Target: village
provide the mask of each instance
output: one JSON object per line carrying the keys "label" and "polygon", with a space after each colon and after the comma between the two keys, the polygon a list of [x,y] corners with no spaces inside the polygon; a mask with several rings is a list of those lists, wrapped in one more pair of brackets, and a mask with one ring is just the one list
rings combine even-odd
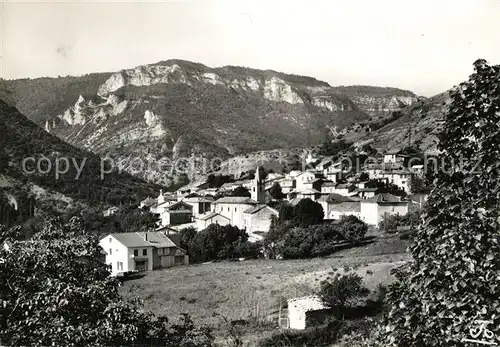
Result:
{"label": "village", "polygon": [[[303,171],[296,169],[284,174],[267,173],[264,179],[261,171],[257,166],[253,179],[241,180],[223,184],[218,188],[209,187],[207,182],[192,184],[182,187],[175,192],[166,192],[160,191],[158,197],[148,197],[140,203],[139,208],[160,216],[157,229],[144,232],[117,233],[108,235],[101,240],[101,245],[106,253],[106,263],[110,265],[113,274],[137,271],[147,271],[179,265],[189,265],[189,254],[180,247],[179,231],[191,227],[199,231],[203,230],[214,224],[222,226],[231,225],[245,231],[252,243],[261,240],[269,230],[272,216],[279,217],[277,205],[281,203],[296,205],[302,200],[309,199],[320,204],[323,210],[325,222],[335,222],[346,216],[355,216],[368,225],[373,230],[377,230],[382,221],[392,215],[404,216],[414,209],[420,209],[426,198],[426,194],[412,194],[412,180],[421,179],[423,175],[423,164],[407,167],[409,155],[394,152],[381,155],[378,163],[370,162],[363,166],[361,172],[355,173],[341,161],[335,161],[330,157],[314,158],[310,152],[306,160],[309,167]],[[398,190],[399,195],[394,195],[379,188],[389,185]],[[104,212],[105,216],[111,215],[118,210],[115,206]],[[280,199],[273,198],[269,192],[273,189],[278,190]],[[243,191],[243,196],[234,196],[233,191]],[[369,182],[378,183],[374,188]]]}

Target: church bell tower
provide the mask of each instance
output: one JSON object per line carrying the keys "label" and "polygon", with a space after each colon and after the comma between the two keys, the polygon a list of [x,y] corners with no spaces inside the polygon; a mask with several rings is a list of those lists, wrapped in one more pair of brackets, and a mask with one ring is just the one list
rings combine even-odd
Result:
{"label": "church bell tower", "polygon": [[255,176],[254,181],[251,187],[251,198],[256,201],[260,203],[265,203],[266,194],[264,185],[264,181],[261,178],[258,166],[255,173]]}

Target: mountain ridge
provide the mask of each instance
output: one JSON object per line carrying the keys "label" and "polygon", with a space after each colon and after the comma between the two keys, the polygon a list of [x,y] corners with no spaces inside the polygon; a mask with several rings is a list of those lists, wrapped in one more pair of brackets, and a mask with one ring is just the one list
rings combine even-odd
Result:
{"label": "mountain ridge", "polygon": [[[133,157],[156,161],[168,158],[172,160],[194,156],[226,159],[234,155],[277,148],[309,147],[321,142],[332,129],[342,129],[355,124],[368,124],[391,116],[392,112],[399,110],[419,99],[414,93],[394,88],[368,87],[364,86],[334,87],[316,78],[229,65],[215,68],[183,60],[172,59],[110,73],[89,75],[81,79],[68,78],[44,89],[50,91],[37,96],[25,96],[27,92],[42,87],[51,80],[11,82],[16,104],[31,119],[48,131],[74,146],[119,159]],[[147,170],[138,174],[141,178],[169,185],[172,172],[167,166],[168,175],[160,170]],[[44,104],[43,111],[37,109],[36,104]],[[130,165],[125,170],[133,171]]]}

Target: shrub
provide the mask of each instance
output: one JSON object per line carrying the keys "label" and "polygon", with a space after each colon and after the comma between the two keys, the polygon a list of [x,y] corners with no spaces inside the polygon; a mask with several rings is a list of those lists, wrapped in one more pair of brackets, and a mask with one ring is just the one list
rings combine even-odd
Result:
{"label": "shrub", "polygon": [[351,215],[347,216],[343,216],[340,221],[339,226],[339,232],[342,237],[347,241],[356,243],[361,241],[365,236],[368,229],[367,224],[362,221],[354,216]]}
{"label": "shrub", "polygon": [[357,274],[353,272],[342,275],[337,273],[334,277],[321,282],[320,292],[319,294],[324,303],[333,309],[338,314],[342,314],[346,306],[354,303],[361,298],[367,295],[369,292],[363,285],[363,279]]}

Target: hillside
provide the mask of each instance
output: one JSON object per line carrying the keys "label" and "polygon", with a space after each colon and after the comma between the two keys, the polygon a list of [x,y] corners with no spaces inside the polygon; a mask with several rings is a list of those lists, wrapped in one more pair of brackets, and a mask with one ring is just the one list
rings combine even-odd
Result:
{"label": "hillside", "polygon": [[[193,156],[226,159],[235,155],[256,151],[284,148],[308,147],[323,141],[326,132],[345,128],[354,124],[368,124],[374,120],[386,117],[417,100],[413,93],[392,88],[368,87],[332,87],[326,83],[310,77],[292,75],[273,71],[230,66],[211,68],[201,64],[179,60],[168,60],[110,74],[97,74],[74,78],[7,81],[18,108],[25,111],[28,117],[51,133],[77,147],[123,160],[124,169],[146,179],[167,184],[176,173],[172,161]],[[138,157],[143,161],[138,168],[130,164],[139,162]],[[188,176],[195,177],[191,170]],[[35,105],[43,105],[39,110]]]}
{"label": "hillside", "polygon": [[399,150],[411,145],[419,148],[425,152],[435,152],[437,145],[437,135],[441,129],[447,109],[451,101],[448,92],[445,92],[424,100],[416,102],[401,111],[402,116],[394,121],[372,132],[359,140],[359,142],[368,143],[373,147],[380,151],[393,150]]}
{"label": "hillside", "polygon": [[[13,203],[23,197],[30,196],[35,198],[37,208],[42,210],[63,211],[73,207],[95,205],[116,205],[122,203],[134,202],[158,191],[160,187],[143,181],[128,174],[115,171],[100,177],[101,167],[100,158],[93,153],[76,148],[45,131],[22,115],[17,109],[0,100],[0,194],[4,200],[6,196]],[[59,161],[59,177],[56,176],[56,160]]]}

